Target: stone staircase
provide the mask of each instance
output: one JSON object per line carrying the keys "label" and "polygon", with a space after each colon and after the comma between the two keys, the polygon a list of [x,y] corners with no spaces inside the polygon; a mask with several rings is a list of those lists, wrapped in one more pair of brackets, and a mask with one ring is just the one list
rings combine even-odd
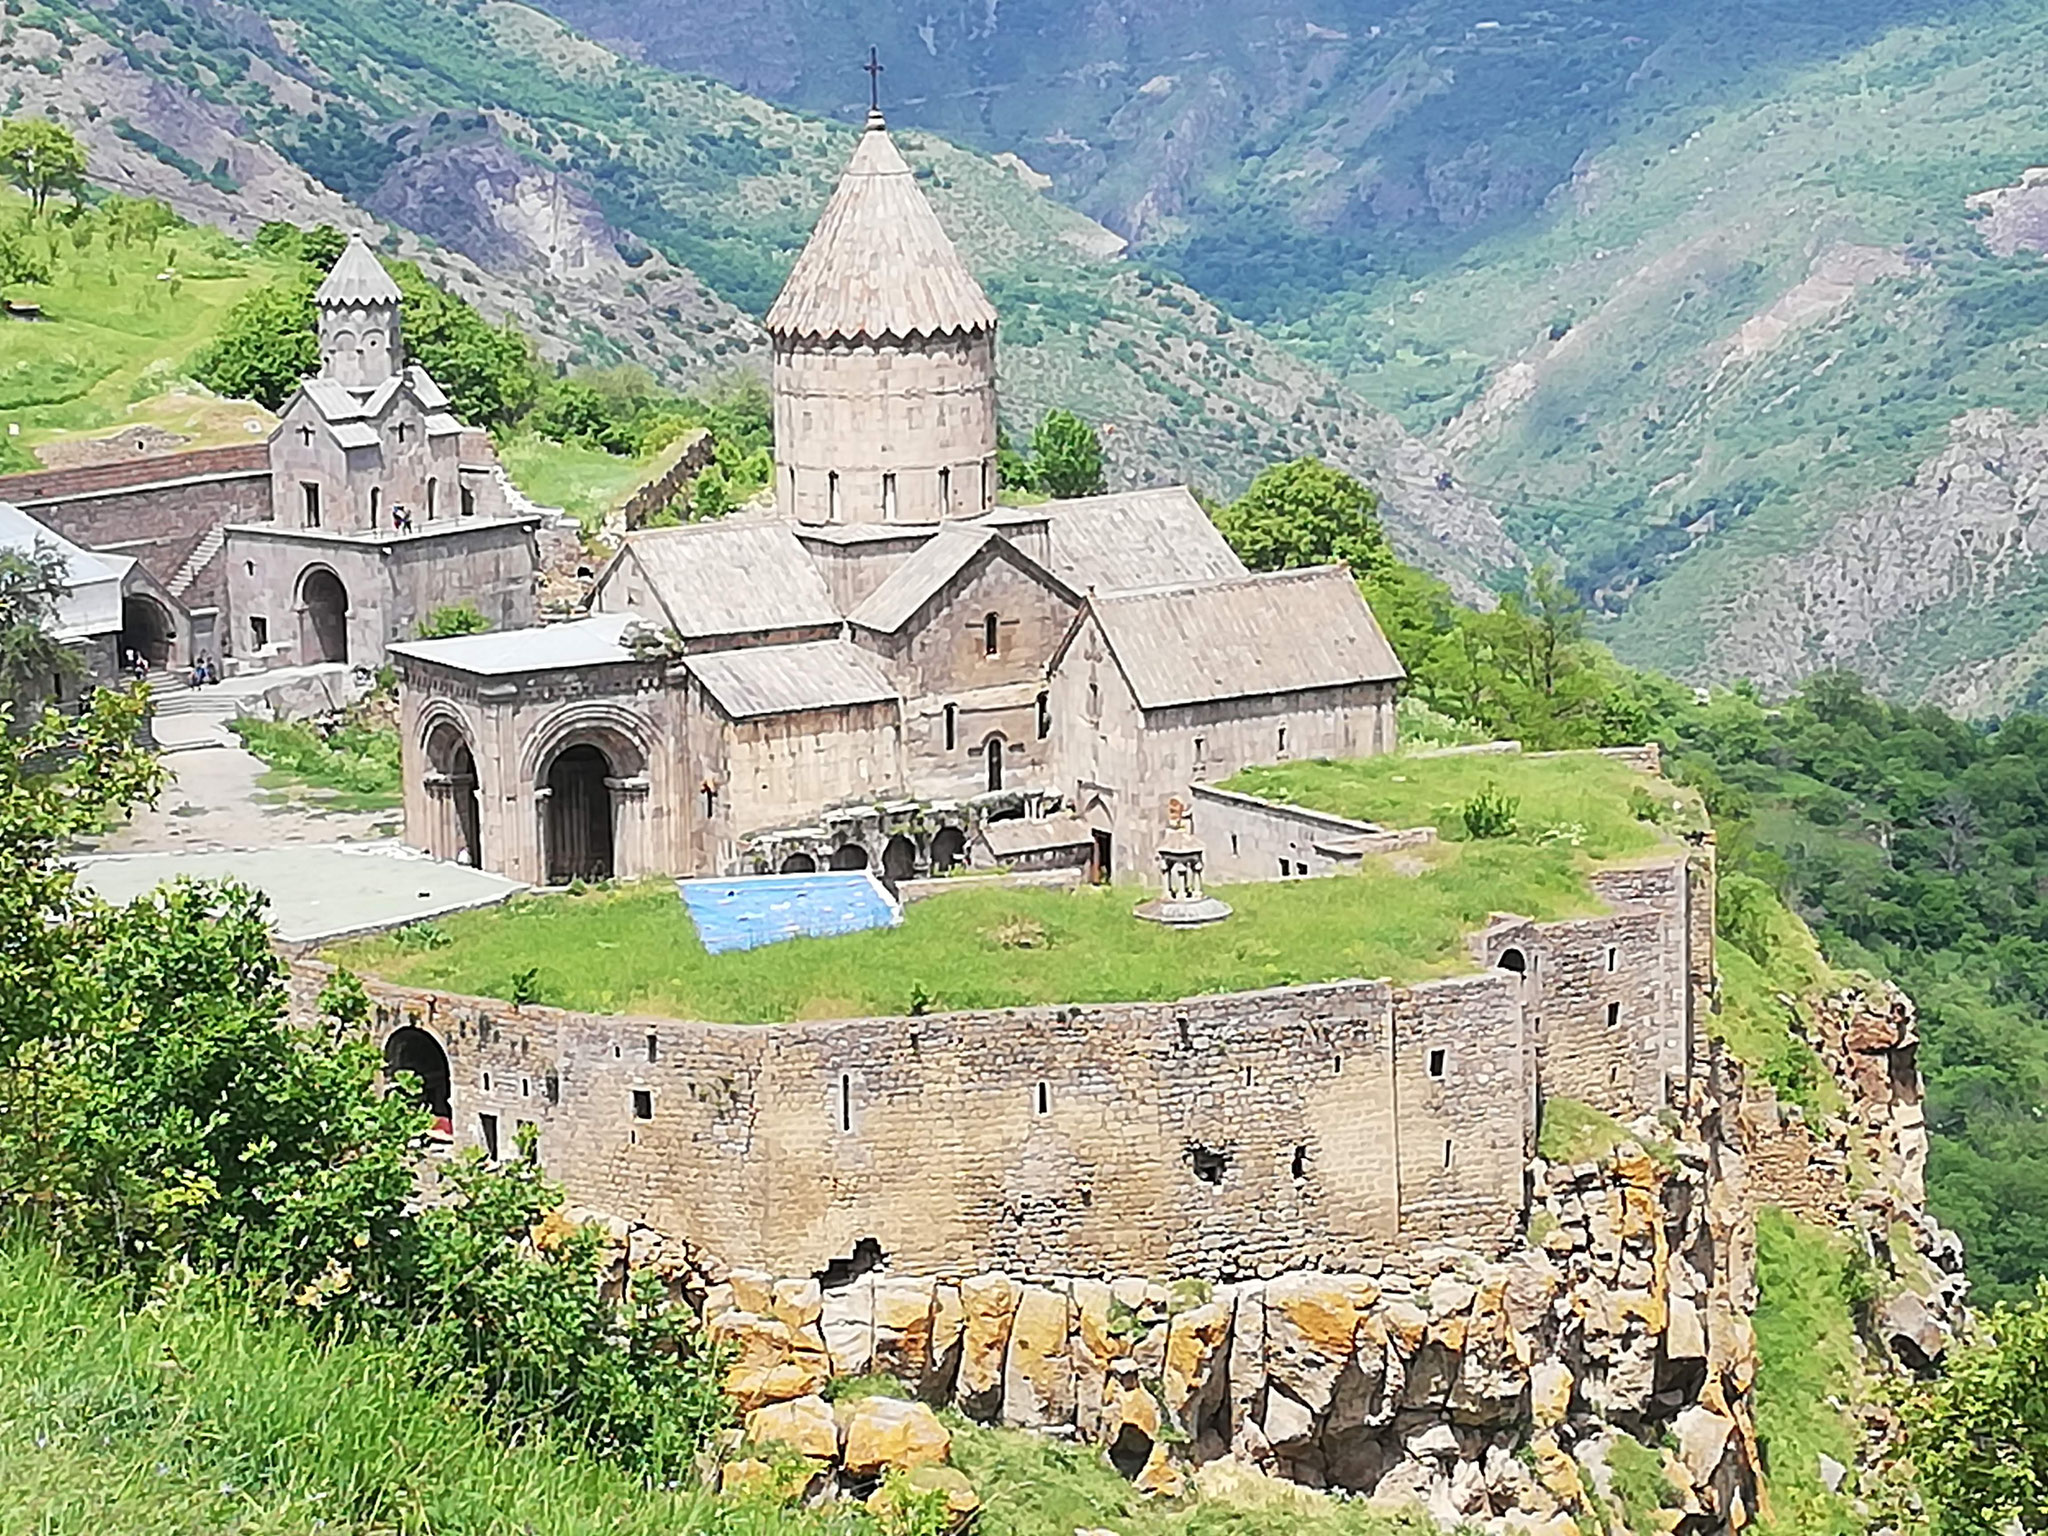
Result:
{"label": "stone staircase", "polygon": [[217,524],[206,533],[166,584],[166,591],[173,597],[182,600],[203,569],[224,547],[226,532],[225,525]]}

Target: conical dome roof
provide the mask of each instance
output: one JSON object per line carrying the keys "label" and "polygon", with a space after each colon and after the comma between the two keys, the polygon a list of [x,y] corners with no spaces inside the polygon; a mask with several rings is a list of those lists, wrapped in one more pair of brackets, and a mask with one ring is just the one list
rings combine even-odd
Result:
{"label": "conical dome roof", "polygon": [[402,293],[359,234],[355,232],[315,294],[315,304],[330,307],[396,305],[402,302]]}
{"label": "conical dome roof", "polygon": [[817,339],[932,336],[994,328],[997,318],[993,305],[964,264],[886,130],[881,113],[873,112],[847,169],[765,321],[771,334]]}

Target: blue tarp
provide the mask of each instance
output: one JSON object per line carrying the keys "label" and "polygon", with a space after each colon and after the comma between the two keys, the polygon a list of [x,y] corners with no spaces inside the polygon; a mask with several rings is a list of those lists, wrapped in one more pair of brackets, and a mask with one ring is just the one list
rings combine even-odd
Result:
{"label": "blue tarp", "polygon": [[824,937],[898,925],[902,921],[900,908],[870,872],[861,871],[706,879],[678,880],[678,889],[707,951],[714,954],[753,948],[798,937]]}

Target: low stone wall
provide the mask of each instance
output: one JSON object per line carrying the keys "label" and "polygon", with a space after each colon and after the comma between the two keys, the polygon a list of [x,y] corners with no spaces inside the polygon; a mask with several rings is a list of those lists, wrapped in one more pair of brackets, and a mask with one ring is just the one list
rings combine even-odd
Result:
{"label": "low stone wall", "polygon": [[1252,882],[1332,874],[1357,867],[1363,857],[1427,845],[1437,840],[1434,828],[1391,829],[1202,783],[1191,787],[1195,833],[1203,843],[1205,878],[1212,883]]}
{"label": "low stone wall", "polygon": [[649,518],[666,506],[714,459],[716,443],[707,429],[699,429],[672,448],[672,459],[630,495],[617,515],[626,531],[636,530],[645,526]]}
{"label": "low stone wall", "polygon": [[897,891],[900,901],[906,906],[931,897],[955,891],[990,887],[1067,890],[1076,888],[1086,882],[1088,871],[1084,868],[1075,867],[1032,871],[1016,871],[978,875],[959,875],[902,881]]}

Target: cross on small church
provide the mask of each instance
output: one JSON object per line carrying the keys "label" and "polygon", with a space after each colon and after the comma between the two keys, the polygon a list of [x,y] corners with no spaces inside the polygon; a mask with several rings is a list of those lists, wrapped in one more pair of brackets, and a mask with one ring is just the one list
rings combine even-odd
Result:
{"label": "cross on small church", "polygon": [[303,445],[310,446],[314,438],[314,430],[308,425],[304,425],[299,430]]}
{"label": "cross on small church", "polygon": [[879,64],[878,49],[871,44],[869,61],[862,68],[870,75],[871,93],[871,112],[879,112],[879,78],[885,67]]}
{"label": "cross on small church", "polygon": [[394,424],[393,429],[396,440],[402,445],[405,441],[409,423],[400,421]]}

